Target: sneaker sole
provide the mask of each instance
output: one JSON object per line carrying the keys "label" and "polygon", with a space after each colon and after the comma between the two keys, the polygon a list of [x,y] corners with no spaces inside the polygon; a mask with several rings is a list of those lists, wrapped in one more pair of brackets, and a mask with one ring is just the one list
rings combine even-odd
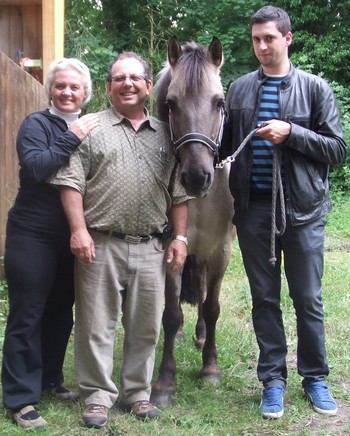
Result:
{"label": "sneaker sole", "polygon": [[266,419],[278,419],[282,418],[283,414],[284,414],[284,410],[277,412],[261,412],[263,418]]}
{"label": "sneaker sole", "polygon": [[321,414],[325,415],[332,416],[336,415],[338,411],[338,409],[332,410],[321,409],[313,405],[312,405],[314,410],[318,413]]}

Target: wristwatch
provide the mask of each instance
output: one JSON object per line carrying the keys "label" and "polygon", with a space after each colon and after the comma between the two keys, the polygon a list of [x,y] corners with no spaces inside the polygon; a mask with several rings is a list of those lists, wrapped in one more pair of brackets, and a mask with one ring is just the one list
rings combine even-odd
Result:
{"label": "wristwatch", "polygon": [[180,235],[175,235],[173,239],[181,241],[185,243],[186,245],[187,247],[188,245],[188,238],[184,236]]}

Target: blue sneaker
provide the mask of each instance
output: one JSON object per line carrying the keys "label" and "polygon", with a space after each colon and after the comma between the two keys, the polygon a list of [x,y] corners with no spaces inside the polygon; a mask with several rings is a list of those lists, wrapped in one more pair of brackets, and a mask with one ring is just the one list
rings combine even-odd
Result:
{"label": "blue sneaker", "polygon": [[260,407],[261,413],[263,418],[270,419],[277,419],[282,417],[284,412],[284,397],[285,387],[281,385],[269,387],[263,389],[261,402]]}
{"label": "blue sneaker", "polygon": [[304,391],[312,405],[315,411],[321,414],[330,415],[336,415],[338,410],[336,403],[331,394],[329,390],[326,382],[322,381],[316,382],[309,382],[304,385]]}

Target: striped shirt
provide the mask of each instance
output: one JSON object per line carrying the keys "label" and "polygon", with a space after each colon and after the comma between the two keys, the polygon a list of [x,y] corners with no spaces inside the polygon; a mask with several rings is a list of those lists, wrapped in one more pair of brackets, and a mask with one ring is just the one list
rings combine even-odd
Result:
{"label": "striped shirt", "polygon": [[[253,163],[250,184],[252,191],[263,193],[271,193],[272,187],[273,146],[268,140],[262,139],[259,135],[254,135],[251,142],[253,150]],[[279,119],[280,115],[279,108],[279,88],[283,79],[282,77],[269,77],[264,84],[263,87],[258,115],[258,125],[272,119]]]}

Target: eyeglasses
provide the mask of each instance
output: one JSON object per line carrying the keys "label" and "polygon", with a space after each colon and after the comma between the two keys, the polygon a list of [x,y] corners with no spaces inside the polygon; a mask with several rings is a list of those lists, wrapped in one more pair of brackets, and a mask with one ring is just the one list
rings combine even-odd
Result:
{"label": "eyeglasses", "polygon": [[111,77],[111,80],[114,82],[118,83],[122,83],[126,81],[128,79],[132,82],[136,83],[146,79],[143,75],[139,75],[134,74],[130,75],[122,75]]}

